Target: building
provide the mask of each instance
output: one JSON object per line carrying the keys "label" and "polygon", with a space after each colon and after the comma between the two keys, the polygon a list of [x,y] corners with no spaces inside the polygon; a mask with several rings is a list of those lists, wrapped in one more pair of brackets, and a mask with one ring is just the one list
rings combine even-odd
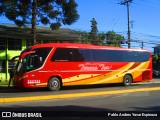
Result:
{"label": "building", "polygon": [[[11,60],[13,57],[18,56],[21,52],[23,50],[33,44],[32,40],[33,42],[33,36],[30,31],[31,31],[31,28],[29,27],[21,28],[14,25],[0,25],[0,84],[8,84],[8,81],[10,77],[9,75],[9,71],[16,63],[16,61],[15,60],[12,64]],[[37,27],[37,44],[52,42],[78,42],[79,38],[79,36],[76,31],[75,31],[68,29],[51,30],[50,28],[44,27]]]}
{"label": "building", "polygon": [[158,55],[160,58],[160,45],[158,45],[154,47],[154,54]]}

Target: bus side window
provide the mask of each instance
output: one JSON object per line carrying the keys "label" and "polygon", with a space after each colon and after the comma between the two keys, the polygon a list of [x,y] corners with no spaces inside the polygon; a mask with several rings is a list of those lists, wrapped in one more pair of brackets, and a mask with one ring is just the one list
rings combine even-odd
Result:
{"label": "bus side window", "polygon": [[55,51],[54,55],[52,56],[51,61],[57,61],[55,62],[61,61],[65,62],[66,61],[72,61],[73,57],[73,55],[72,48],[57,48]]}
{"label": "bus side window", "polygon": [[91,50],[89,49],[79,49],[79,51],[82,57],[84,62],[91,62]]}
{"label": "bus side window", "polygon": [[84,56],[80,53],[79,49],[73,49],[73,62],[83,62],[84,60]]}

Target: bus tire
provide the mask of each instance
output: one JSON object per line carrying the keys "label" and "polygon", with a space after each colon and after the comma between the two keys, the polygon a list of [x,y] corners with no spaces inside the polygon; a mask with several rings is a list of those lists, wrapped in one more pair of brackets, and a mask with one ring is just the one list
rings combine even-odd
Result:
{"label": "bus tire", "polygon": [[130,86],[132,82],[132,76],[128,74],[124,76],[123,81],[123,85],[126,86]]}
{"label": "bus tire", "polygon": [[48,82],[48,89],[51,91],[56,91],[61,89],[61,83],[60,79],[56,77],[52,77]]}

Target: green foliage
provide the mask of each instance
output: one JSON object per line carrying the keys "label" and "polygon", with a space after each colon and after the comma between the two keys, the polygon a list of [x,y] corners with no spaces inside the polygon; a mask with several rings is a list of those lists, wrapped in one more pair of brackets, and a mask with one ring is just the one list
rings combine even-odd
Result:
{"label": "green foliage", "polygon": [[50,26],[50,27],[52,30],[57,29],[59,29],[61,25],[61,23],[57,23],[59,22],[55,23],[52,23]]}
{"label": "green foliage", "polygon": [[98,39],[103,40],[106,38],[106,34],[103,32],[98,34]]}
{"label": "green foliage", "polygon": [[89,32],[83,31],[78,31],[77,33],[81,36],[80,40],[81,39],[83,43],[90,43],[90,36]]}
{"label": "green foliage", "polygon": [[160,56],[159,56],[156,54],[155,53],[152,57],[153,69],[156,70],[160,70]]}
{"label": "green foliage", "polygon": [[97,24],[96,20],[94,18],[90,21],[91,23],[91,28],[90,37],[93,41],[92,42],[96,40],[97,40],[98,31]]}
{"label": "green foliage", "polygon": [[[101,32],[102,33],[97,33],[97,39],[96,40],[97,44],[107,46],[120,46],[121,43],[123,39],[123,36],[119,34],[117,34],[113,31],[108,31],[107,33]],[[84,43],[91,43],[89,41],[93,40],[91,39],[91,35],[90,32],[83,31],[79,31],[78,34],[81,35]],[[106,43],[104,43],[104,39],[106,39]]]}
{"label": "green foliage", "polygon": [[[120,46],[121,42],[122,44],[123,36],[119,34],[117,34],[113,31],[108,31],[107,33],[101,32],[103,33],[98,33],[97,23],[94,17],[90,22],[91,22],[91,30],[90,34],[87,35],[87,38],[89,38],[91,42],[91,43],[96,44],[104,45],[113,46]],[[107,43],[103,42],[106,38],[106,42]],[[86,39],[86,36],[85,37]]]}
{"label": "green foliage", "polygon": [[119,34],[117,34],[113,31],[108,31],[106,34],[107,44],[116,45],[116,46],[120,46],[121,42],[122,44],[123,36]]}
{"label": "green foliage", "polygon": [[[36,6],[36,24],[41,23],[45,25],[51,25],[49,26],[53,29],[58,29],[61,25],[61,23],[65,24],[70,25],[75,22],[79,19],[79,16],[77,10],[76,10],[78,5],[76,4],[74,0],[35,0],[37,1]],[[32,24],[32,18],[33,13],[32,9],[33,5],[32,0],[0,0],[0,15],[4,15],[5,16],[10,20],[14,22],[17,26],[24,26]]]}
{"label": "green foliage", "polygon": [[158,55],[155,54],[152,56],[153,64],[156,64],[158,60]]}
{"label": "green foliage", "polygon": [[76,7],[78,6],[75,2],[74,0],[69,0],[69,2],[68,3],[64,3],[63,6],[64,10],[63,8],[64,16],[63,24],[67,24],[70,25],[75,22],[75,21],[79,19],[79,15],[77,13]]}

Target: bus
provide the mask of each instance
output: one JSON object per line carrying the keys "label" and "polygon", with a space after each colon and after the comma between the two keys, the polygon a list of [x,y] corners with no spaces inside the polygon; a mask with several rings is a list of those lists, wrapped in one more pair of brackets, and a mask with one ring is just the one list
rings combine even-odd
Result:
{"label": "bus", "polygon": [[20,57],[15,70],[15,74],[13,78],[13,85],[16,87],[29,88],[44,87],[48,87],[48,89],[52,91],[56,90],[60,90],[64,86],[87,85],[102,84],[117,83],[121,83],[125,86],[129,86],[133,83],[137,82],[148,81],[152,79],[152,55],[150,51],[141,49],[131,49],[116,47],[112,47],[93,45],[87,44],[65,43],[49,43],[47,44],[39,44],[26,49],[21,53]]}

